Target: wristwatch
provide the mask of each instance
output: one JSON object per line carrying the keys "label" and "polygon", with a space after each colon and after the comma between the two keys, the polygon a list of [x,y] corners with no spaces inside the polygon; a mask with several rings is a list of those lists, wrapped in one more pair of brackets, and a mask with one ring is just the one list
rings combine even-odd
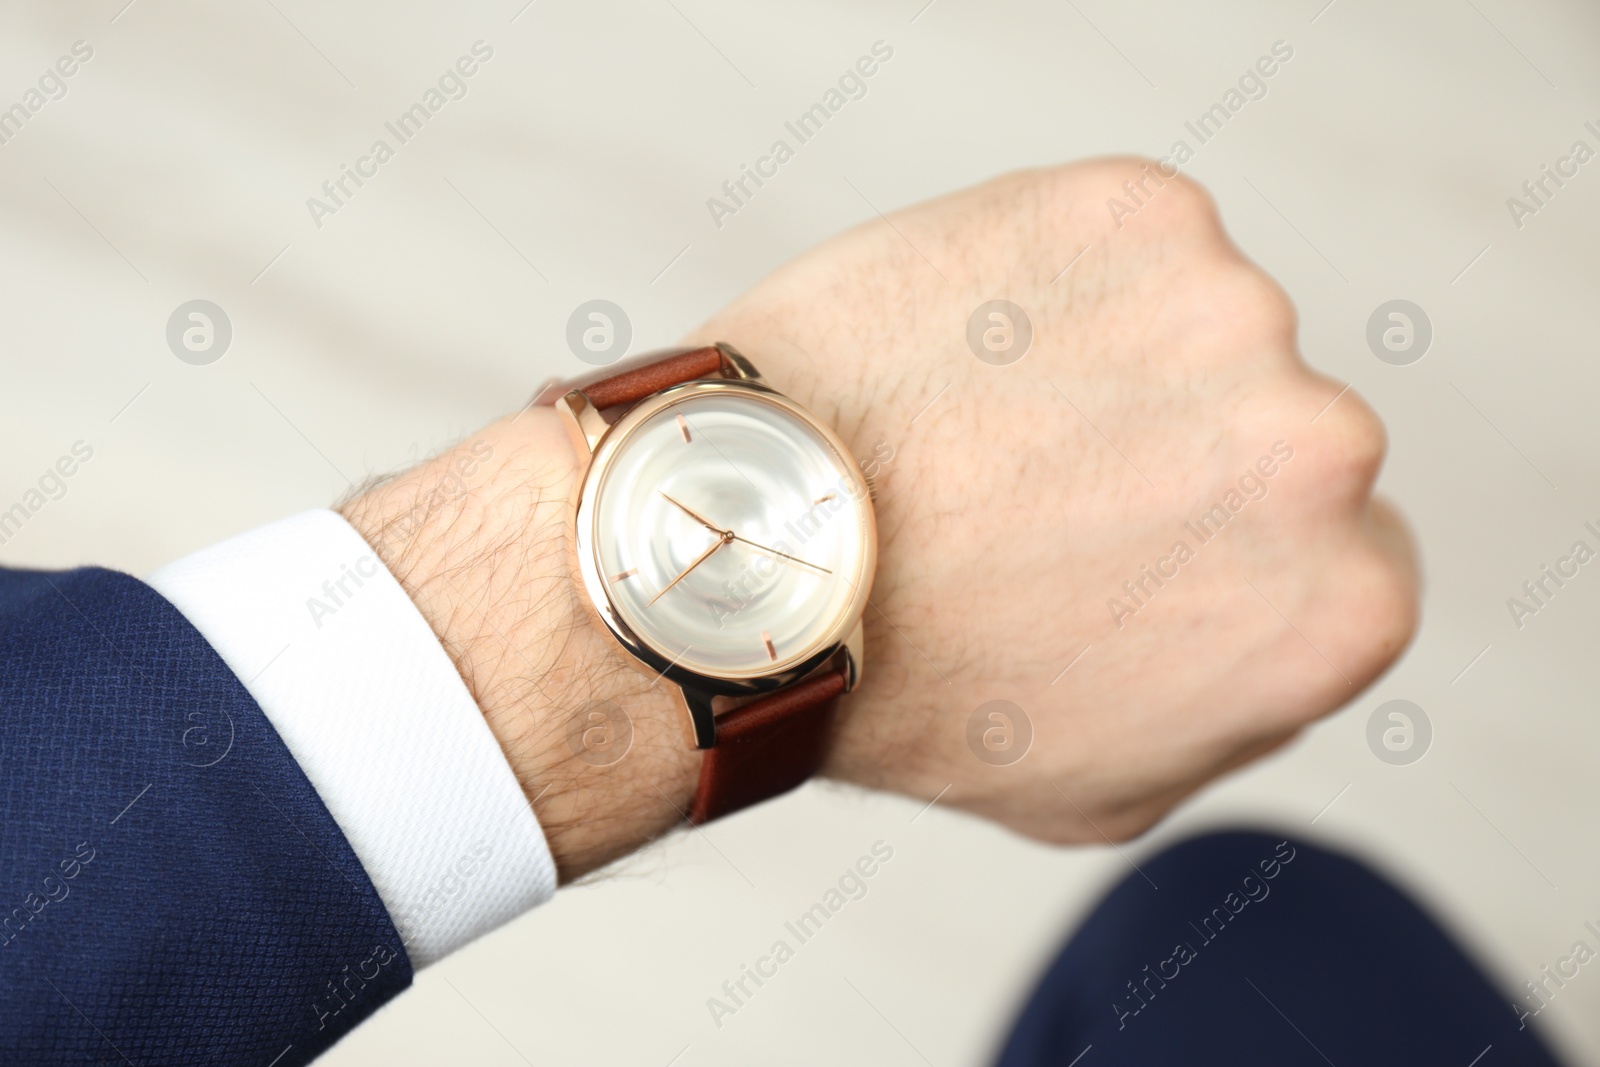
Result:
{"label": "wristwatch", "polygon": [[862,621],[877,560],[872,485],[835,432],[805,408],[764,383],[753,364],[728,344],[651,353],[588,380],[550,384],[535,398],[563,413],[579,455],[588,457],[572,516],[575,579],[598,624],[620,643],[638,668],[678,688],[687,743],[705,751],[688,819],[701,824],[791,790],[816,773],[827,753],[839,698],[858,684],[863,664]]}

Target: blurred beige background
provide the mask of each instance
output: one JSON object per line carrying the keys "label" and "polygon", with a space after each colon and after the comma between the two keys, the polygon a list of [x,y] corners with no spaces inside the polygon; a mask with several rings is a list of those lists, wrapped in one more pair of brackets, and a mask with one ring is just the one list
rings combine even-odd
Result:
{"label": "blurred beige background", "polygon": [[[636,351],[667,342],[796,252],[873,214],[860,194],[885,211],[1015,168],[1127,150],[1160,155],[1277,40],[1295,55],[1187,168],[1214,191],[1235,240],[1293,294],[1307,360],[1359,389],[1387,419],[1393,445],[1382,487],[1402,502],[1423,543],[1428,574],[1424,628],[1389,677],[1280,756],[1203,793],[1128,855],[1209,824],[1245,819],[1337,841],[1375,858],[1438,908],[1512,990],[1563,955],[1600,913],[1600,727],[1594,719],[1600,579],[1587,569],[1519,630],[1505,602],[1600,518],[1600,445],[1595,426],[1600,161],[1589,163],[1518,229],[1505,202],[1580,139],[1600,149],[1600,9],[1572,0],[1354,0],[1193,4],[1164,0],[736,4],[725,0],[511,0],[441,5],[248,0],[230,5],[103,0],[79,5],[0,3],[0,108],[11,106],[78,40],[94,55],[0,150],[0,507],[10,506],[79,440],[94,456],[0,551],[5,565],[110,564],[136,573],[261,522],[338,498],[351,480],[411,462],[517,404],[540,379],[583,369],[565,346],[566,317],[584,300],[609,298],[630,314]],[[1018,1001],[1071,922],[1127,864],[1114,850],[1041,848],[937,807],[815,785],[794,797],[655,848],[418,976],[416,987],[322,1061],[337,1067],[442,1063],[983,1064]],[[743,1010],[716,1029],[704,1001],[880,838],[894,861]],[[871,84],[742,209],[716,227],[704,203],[880,39],[895,51]],[[305,205],[479,39],[494,50],[468,86],[319,228]],[[1583,971],[1539,1021],[1577,1062],[1600,1063],[1600,978]],[[163,335],[174,308],[199,297],[225,308],[234,338],[220,362],[195,367],[175,359]],[[1425,308],[1435,337],[1419,363],[1389,366],[1367,348],[1367,317],[1395,297]],[[1368,715],[1396,697],[1424,708],[1435,736],[1421,761],[1393,767],[1368,750]]]}

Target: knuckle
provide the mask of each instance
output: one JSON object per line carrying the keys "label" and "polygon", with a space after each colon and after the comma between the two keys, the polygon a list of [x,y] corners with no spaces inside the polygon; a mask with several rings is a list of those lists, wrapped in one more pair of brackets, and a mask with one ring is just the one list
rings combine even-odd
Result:
{"label": "knuckle", "polygon": [[1164,340],[1165,350],[1197,364],[1222,367],[1258,366],[1283,371],[1299,367],[1295,338],[1298,326],[1296,310],[1284,290],[1266,274],[1227,249],[1206,260],[1164,293],[1161,317],[1152,327],[1152,332]]}
{"label": "knuckle", "polygon": [[1077,171],[1086,176],[1103,197],[1119,197],[1134,209],[1167,201],[1163,206],[1169,211],[1216,217],[1216,204],[1203,186],[1170,163],[1137,155],[1118,155],[1051,170],[1055,173],[1066,175]]}
{"label": "knuckle", "polygon": [[1262,342],[1270,342],[1283,354],[1292,354],[1298,323],[1297,312],[1287,292],[1264,271],[1241,259],[1235,259],[1234,264],[1212,271],[1212,281],[1203,297],[1211,307],[1211,314],[1231,343],[1249,345]]}
{"label": "knuckle", "polygon": [[1108,178],[1111,185],[1106,201],[1106,217],[1120,229],[1133,229],[1136,221],[1144,232],[1165,242],[1181,243],[1186,240],[1205,245],[1226,244],[1219,208],[1209,191],[1197,181],[1158,162],[1141,159],[1124,160]]}
{"label": "knuckle", "polygon": [[1098,830],[1090,830],[1098,836],[1103,835],[1104,839],[1115,844],[1125,844],[1138,838],[1145,828],[1139,822],[1122,817],[1099,823]]}
{"label": "knuckle", "polygon": [[[1165,169],[1158,163],[1142,161],[1137,178],[1146,178],[1155,191],[1148,196],[1147,205],[1160,218],[1202,225],[1219,235],[1222,231],[1219,211],[1215,200],[1207,189],[1197,181],[1182,173],[1173,173],[1170,167]],[[1136,188],[1142,193],[1145,186],[1136,182]]]}
{"label": "knuckle", "polygon": [[1179,171],[1172,164],[1137,156],[1116,156],[1083,162],[1016,172],[999,180],[994,191],[999,194],[1035,201],[1044,224],[1061,223],[1081,232],[1085,222],[1093,222],[1096,229],[1127,230],[1137,228],[1167,240],[1180,231],[1197,230],[1214,237],[1222,233],[1219,212],[1211,195],[1200,184]]}
{"label": "knuckle", "polygon": [[1387,451],[1387,434],[1383,422],[1371,406],[1352,390],[1347,392],[1318,417],[1307,442],[1311,465],[1325,478],[1362,496],[1369,492],[1380,470]]}
{"label": "knuckle", "polygon": [[1379,673],[1395,660],[1415,636],[1420,620],[1420,581],[1408,555],[1382,549],[1374,543],[1360,550],[1341,575],[1343,610],[1351,630],[1353,647],[1348,651],[1364,682]]}
{"label": "knuckle", "polygon": [[1114,843],[1125,843],[1136,840],[1161,821],[1169,807],[1165,804],[1144,803],[1105,817],[1099,822],[1098,830]]}

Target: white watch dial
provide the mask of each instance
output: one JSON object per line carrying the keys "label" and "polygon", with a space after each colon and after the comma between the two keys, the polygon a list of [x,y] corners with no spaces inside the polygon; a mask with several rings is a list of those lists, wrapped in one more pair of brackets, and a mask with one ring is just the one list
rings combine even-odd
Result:
{"label": "white watch dial", "polygon": [[823,648],[848,614],[861,608],[875,552],[875,531],[868,492],[852,460],[825,435],[779,400],[756,390],[726,389],[691,393],[647,416],[616,442],[608,455],[592,514],[592,544],[600,582],[621,621],[660,656],[698,674],[729,678],[760,677],[790,668]]}

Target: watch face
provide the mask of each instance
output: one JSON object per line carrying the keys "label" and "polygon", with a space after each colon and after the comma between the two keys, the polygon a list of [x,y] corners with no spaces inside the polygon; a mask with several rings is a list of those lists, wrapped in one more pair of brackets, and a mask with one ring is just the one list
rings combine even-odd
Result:
{"label": "watch face", "polygon": [[668,391],[623,418],[602,444],[590,476],[597,481],[579,509],[580,552],[589,554],[588,581],[604,590],[603,603],[628,630],[663,661],[711,678],[746,679],[781,673],[845,638],[865,604],[875,558],[875,527],[867,487],[840,441],[784,397],[737,383],[701,382]]}

